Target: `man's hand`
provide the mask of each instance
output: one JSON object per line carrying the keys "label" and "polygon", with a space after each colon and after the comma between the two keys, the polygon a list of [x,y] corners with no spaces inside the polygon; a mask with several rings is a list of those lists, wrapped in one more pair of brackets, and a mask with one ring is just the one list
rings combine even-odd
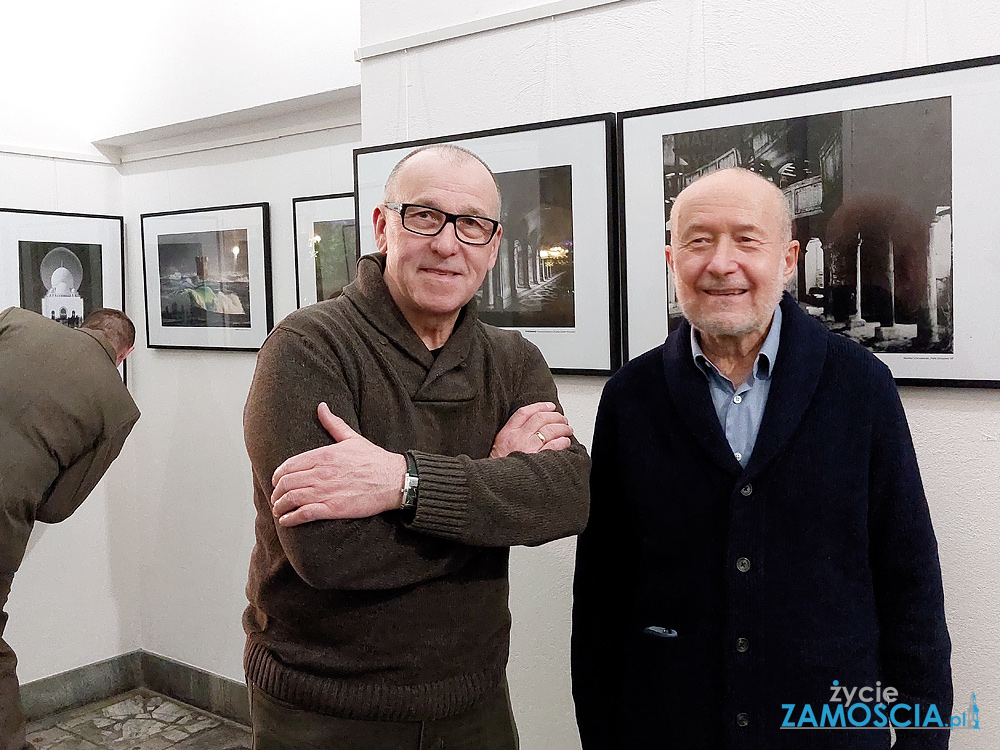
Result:
{"label": "man's hand", "polygon": [[573,430],[566,417],[557,411],[555,404],[548,402],[539,402],[524,406],[516,411],[496,436],[490,454],[490,458],[502,458],[516,451],[530,454],[545,450],[562,450],[570,447]]}
{"label": "man's hand", "polygon": [[304,452],[288,459],[274,472],[272,479],[274,490],[270,499],[273,513],[280,525],[287,527],[318,520],[366,518],[399,507],[406,462],[404,455],[387,452],[355,432],[341,419],[332,413],[326,403],[320,403],[317,410],[320,421],[336,443]]}

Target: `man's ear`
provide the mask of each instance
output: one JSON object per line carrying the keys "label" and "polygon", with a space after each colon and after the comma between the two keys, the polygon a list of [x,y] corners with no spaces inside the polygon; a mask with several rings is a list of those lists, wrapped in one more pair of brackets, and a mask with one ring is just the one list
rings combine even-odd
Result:
{"label": "man's ear", "polygon": [[386,254],[387,243],[385,235],[386,227],[386,223],[385,210],[381,204],[374,207],[372,218],[374,229],[374,234],[377,251],[383,254]]}
{"label": "man's ear", "polygon": [[665,247],[665,256],[668,267],[672,274],[674,272],[673,261],[672,248],[670,244],[666,244]]}
{"label": "man's ear", "polygon": [[119,366],[135,349],[134,345],[128,348],[125,352],[116,358],[116,366]]}
{"label": "man's ear", "polygon": [[493,248],[491,254],[491,259],[488,268],[492,269],[496,262],[503,232],[503,225],[498,225],[496,233],[492,241]]}
{"label": "man's ear", "polygon": [[783,275],[785,284],[789,281],[796,272],[798,263],[798,258],[800,246],[797,240],[790,241],[785,253]]}

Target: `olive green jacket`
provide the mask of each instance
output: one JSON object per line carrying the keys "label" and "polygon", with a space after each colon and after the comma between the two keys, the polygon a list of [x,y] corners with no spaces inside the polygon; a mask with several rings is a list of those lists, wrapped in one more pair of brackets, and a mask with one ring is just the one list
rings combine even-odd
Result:
{"label": "olive green jacket", "polygon": [[89,494],[118,455],[140,413],[116,369],[114,349],[99,331],[71,329],[35,313],[16,307],[0,312],[0,505],[0,573],[14,573],[19,565],[35,519],[51,524],[68,518]]}

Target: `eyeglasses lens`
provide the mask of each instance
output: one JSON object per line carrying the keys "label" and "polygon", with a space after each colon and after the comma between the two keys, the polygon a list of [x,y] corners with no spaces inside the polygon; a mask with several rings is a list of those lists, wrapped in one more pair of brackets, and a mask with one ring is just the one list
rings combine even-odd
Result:
{"label": "eyeglasses lens", "polygon": [[[448,219],[442,212],[429,208],[417,206],[406,206],[402,216],[403,228],[424,235],[434,235],[439,233]],[[487,244],[495,232],[493,223],[487,220],[472,216],[456,216],[454,224],[458,238],[470,244]]]}

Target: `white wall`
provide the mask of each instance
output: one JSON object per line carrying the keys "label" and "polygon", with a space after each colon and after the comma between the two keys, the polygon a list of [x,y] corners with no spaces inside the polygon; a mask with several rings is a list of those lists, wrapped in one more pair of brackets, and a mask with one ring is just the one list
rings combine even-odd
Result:
{"label": "white wall", "polygon": [[[131,531],[143,493],[119,481],[127,475],[133,446],[126,445],[123,456],[80,510],[64,523],[52,526],[36,524],[22,566],[16,575],[7,608],[10,618],[4,637],[20,656],[19,678],[29,681],[139,648],[138,611],[132,604],[136,587],[136,550],[131,543]],[[0,154],[0,207],[120,215],[122,211],[121,179],[112,167],[41,158]]]}
{"label": "white wall", "polygon": [[359,5],[357,0],[286,0],[280,4],[265,0],[176,0],[137,3],[128,0],[39,0],[27,3],[5,2],[0,37],[0,99],[0,145],[96,154],[91,141],[359,84],[360,70],[353,57],[359,36]]}
{"label": "white wall", "polygon": [[[1000,15],[994,0],[890,0],[884,3],[850,0],[829,3],[737,2],[730,0],[628,1],[362,59],[362,120],[365,145],[728,95],[1000,53],[996,28]],[[954,734],[953,748],[994,748],[1000,741],[1000,730],[987,717],[1000,697],[1000,606],[988,583],[1000,575],[1000,502],[995,480],[1000,441],[1000,392],[983,390],[904,389],[903,398],[913,429],[939,541],[954,650],[956,706],[966,706],[974,689],[984,714],[984,731]],[[523,748],[578,749],[567,674],[572,562],[571,542],[514,553],[511,598],[515,622],[509,676]],[[362,0],[362,49],[428,30],[423,19],[435,18],[441,28],[534,5],[520,0],[473,4],[456,0],[442,0],[404,8]],[[558,378],[574,424],[589,434],[601,386],[595,379]],[[474,97],[457,95],[463,86],[483,93]]]}

